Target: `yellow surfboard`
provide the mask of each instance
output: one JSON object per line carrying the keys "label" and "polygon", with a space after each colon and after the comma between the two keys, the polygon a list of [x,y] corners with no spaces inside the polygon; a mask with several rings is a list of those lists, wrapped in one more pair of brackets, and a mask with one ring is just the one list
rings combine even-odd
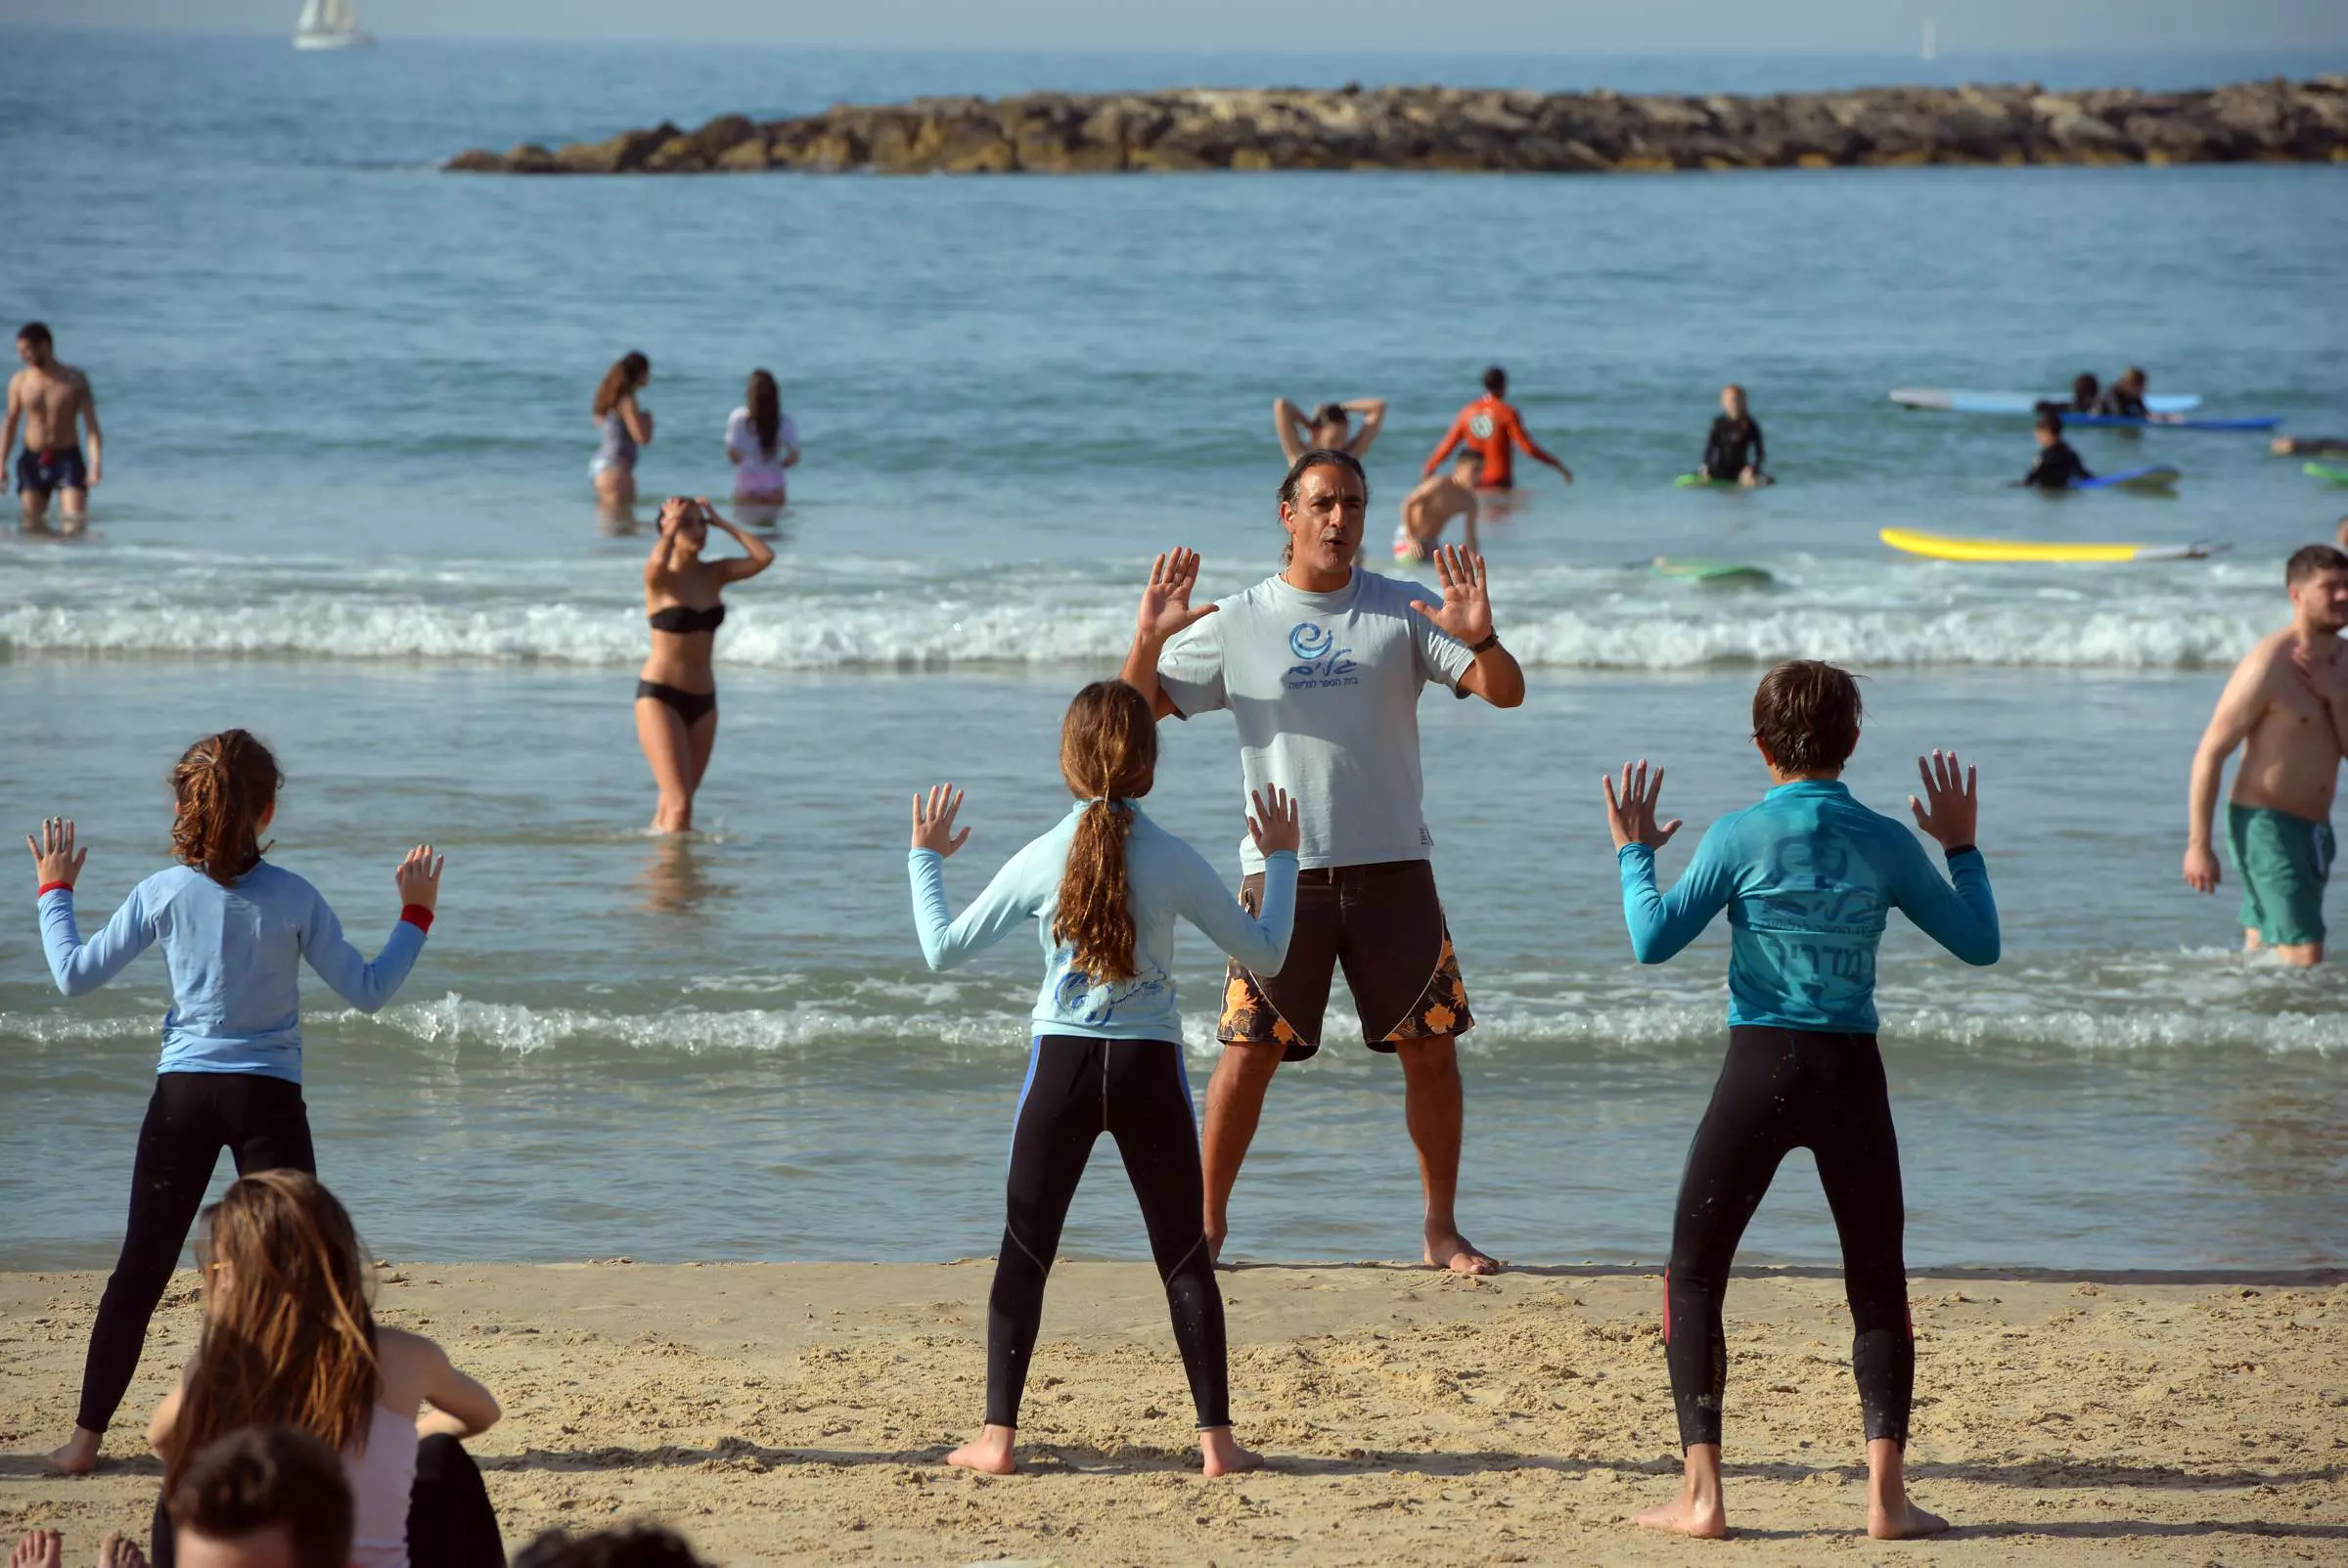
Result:
{"label": "yellow surfboard", "polygon": [[1944,560],[1996,563],[2098,563],[2200,559],[2224,549],[2224,545],[2200,542],[2185,545],[2145,545],[2123,543],[2039,542],[1947,536],[1907,528],[1883,528],[1878,535],[1886,546],[1910,554]]}

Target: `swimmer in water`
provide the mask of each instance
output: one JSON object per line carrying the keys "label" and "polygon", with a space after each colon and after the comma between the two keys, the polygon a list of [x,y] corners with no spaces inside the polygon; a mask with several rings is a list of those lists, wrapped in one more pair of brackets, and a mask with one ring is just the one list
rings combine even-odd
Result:
{"label": "swimmer in water", "polygon": [[[1292,464],[1304,451],[1312,449],[1343,450],[1358,460],[1364,457],[1380,432],[1387,406],[1385,399],[1368,398],[1323,403],[1308,416],[1298,406],[1283,396],[1274,401],[1275,424],[1286,461]],[[1363,421],[1358,430],[1351,426],[1350,416],[1358,413]]]}
{"label": "swimmer in water", "polygon": [[2060,408],[2066,413],[2093,414],[2097,411],[2101,391],[2100,381],[2093,373],[2082,373],[2074,379],[2071,400]]}
{"label": "swimmer in water", "polygon": [[2062,417],[2053,404],[2044,404],[2036,411],[2034,434],[2041,453],[2032,470],[2017,484],[2021,487],[2035,487],[2047,490],[2065,490],[2081,480],[2093,477],[2075,451],[2062,438]]}
{"label": "swimmer in water", "polygon": [[2095,412],[2100,416],[2136,419],[2145,419],[2149,417],[2145,398],[2148,379],[2143,368],[2131,367],[2105,388],[2097,401]]}
{"label": "swimmer in water", "polygon": [[1399,524],[1393,542],[1394,559],[1414,565],[1426,560],[1439,546],[1448,523],[1455,517],[1464,519],[1464,547],[1472,554],[1480,550],[1477,531],[1479,504],[1473,484],[1481,461],[1472,453],[1463,453],[1455,459],[1449,472],[1422,479],[1401,502]]}
{"label": "swimmer in water", "polygon": [[1567,467],[1532,440],[1515,409],[1506,401],[1508,379],[1505,370],[1495,365],[1483,374],[1485,395],[1463,408],[1444,438],[1426,462],[1422,472],[1431,477],[1456,449],[1464,445],[1480,460],[1475,487],[1482,490],[1506,490],[1513,487],[1513,451],[1520,448],[1532,459],[1556,470],[1568,485],[1574,477]]}
{"label": "swimmer in water", "polygon": [[640,406],[637,395],[650,381],[650,359],[633,350],[611,365],[599,384],[592,403],[593,420],[599,434],[599,446],[589,471],[600,500],[608,510],[618,511],[633,505],[637,494],[634,472],[640,448],[653,440],[654,423],[651,411]]}
{"label": "swimmer in water", "polygon": [[2327,456],[2348,455],[2348,439],[2322,437],[2277,437],[2271,442],[2270,451],[2275,455]]}
{"label": "swimmer in water", "polygon": [[1741,385],[1731,383],[1722,389],[1720,400],[1723,411],[1710,427],[1700,471],[1706,479],[1719,483],[1735,482],[1746,487],[1760,487],[1774,482],[1762,469],[1767,457],[1761,428],[1748,412],[1745,392]]}
{"label": "swimmer in water", "polygon": [[[84,373],[56,359],[50,329],[38,321],[22,327],[15,345],[25,368],[13,376],[8,384],[4,426],[0,425],[0,467],[5,465],[22,425],[24,444],[14,469],[21,509],[21,527],[27,532],[45,532],[51,496],[57,495],[63,531],[71,535],[83,530],[89,491],[97,486],[103,475],[103,439],[92,390]],[[84,459],[79,429],[86,429],[88,456]]]}
{"label": "swimmer in water", "polygon": [[787,502],[786,470],[800,462],[799,434],[790,416],[782,410],[775,377],[759,368],[748,379],[745,404],[731,415],[726,431],[726,453],[736,468],[734,498],[738,502],[779,509]]}
{"label": "swimmer in water", "polygon": [[947,1463],[1000,1475],[1013,1471],[1021,1400],[1040,1327],[1046,1283],[1072,1197],[1099,1136],[1113,1136],[1140,1205],[1195,1404],[1204,1474],[1212,1478],[1262,1463],[1232,1437],[1224,1310],[1204,1223],[1204,1187],[1172,970],[1176,916],[1188,919],[1237,963],[1271,973],[1284,965],[1294,916],[1300,833],[1296,805],[1279,785],[1252,793],[1248,831],[1266,865],[1259,915],[1243,908],[1197,850],[1156,825],[1138,804],[1153,785],[1158,740],[1151,701],[1132,687],[1111,679],[1077,693],[1062,722],[1061,771],[1076,803],[1057,826],[1016,852],[959,918],[946,901],[943,864],[970,836],[955,826],[963,795],[946,784],[915,796],[909,870],[918,935],[930,969],[950,969],[1015,931],[1032,930],[1042,944],[1046,971],[1032,1010],[1030,1058],[1014,1129],[1007,1184],[1007,1216],[988,1306],[986,1418],[982,1433],[948,1456]]}
{"label": "swimmer in water", "polygon": [[1686,1158],[1665,1279],[1665,1351],[1685,1461],[1682,1496],[1637,1517],[1648,1528],[1711,1539],[1727,1534],[1721,1476],[1722,1418],[1728,1355],[1721,1311],[1739,1238],[1787,1151],[1809,1147],[1840,1234],[1869,1464],[1868,1534],[1881,1540],[1937,1534],[1948,1525],[1908,1499],[1903,1471],[1917,1360],[1906,1292],[1902,1177],[1881,1058],[1874,995],[1877,946],[1894,908],[1965,963],[1986,966],[2000,957],[2000,922],[1976,836],[1975,777],[1950,752],[1918,759],[1924,799],[1908,802],[1919,829],[1942,846],[1950,877],[1934,870],[1905,825],[1862,807],[1839,779],[1860,736],[1861,700],[1855,680],[1832,664],[1797,659],[1765,676],[1753,697],[1753,739],[1774,784],[1758,803],[1715,822],[1670,893],[1657,892],[1653,855],[1682,825],[1654,820],[1663,775],[1643,760],[1603,784],[1633,949],[1640,963],[1666,963],[1727,909],[1731,938],[1728,1057]]}
{"label": "swimmer in water", "polygon": [[[712,656],[715,632],[725,619],[724,587],[758,575],[776,560],[772,545],[743,531],[713,512],[706,500],[670,497],[661,510],[657,538],[644,568],[645,604],[652,634],[650,653],[640,672],[634,705],[638,734],[659,792],[652,829],[658,833],[691,831],[694,800],[711,758],[717,722]],[[700,557],[712,527],[730,534],[746,552],[744,557],[707,561]]]}

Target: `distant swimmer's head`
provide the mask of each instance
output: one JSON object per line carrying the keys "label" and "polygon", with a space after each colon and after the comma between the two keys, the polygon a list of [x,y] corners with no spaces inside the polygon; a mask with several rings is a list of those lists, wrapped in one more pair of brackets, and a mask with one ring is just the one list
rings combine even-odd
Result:
{"label": "distant swimmer's head", "polygon": [[24,324],[18,333],[16,342],[20,358],[26,364],[37,368],[46,366],[53,356],[53,338],[49,328],[41,322],[35,321]]}
{"label": "distant swimmer's head", "polygon": [[277,759],[265,744],[246,730],[234,729],[205,737],[188,748],[169,776],[177,807],[171,834],[173,852],[180,861],[226,887],[257,865],[267,847],[258,840],[273,819],[278,792],[284,781]]}
{"label": "distant swimmer's head", "polygon": [[1126,847],[1132,825],[1132,804],[1153,787],[1158,733],[1151,703],[1123,681],[1095,682],[1078,692],[1063,720],[1060,762],[1070,793],[1087,802],[1069,846],[1059,894],[1053,936],[1072,950],[1071,966],[1098,984],[1129,980],[1135,976],[1135,928],[1130,909]]}
{"label": "distant swimmer's head", "polygon": [[2036,438],[2041,447],[2050,446],[2060,438],[2063,428],[2063,422],[2059,410],[2050,403],[2041,403],[2037,408],[2034,425]]}
{"label": "distant swimmer's head", "polygon": [[1491,366],[1483,373],[1482,384],[1487,393],[1495,397],[1506,397],[1509,379],[1506,372],[1501,366]]}
{"label": "distant swimmer's head", "polygon": [[2100,380],[2092,373],[2082,373],[2073,380],[2072,406],[2074,411],[2083,413],[2092,412],[2100,394]]}
{"label": "distant swimmer's head", "polygon": [[1753,739],[1767,765],[1781,778],[1837,778],[1858,743],[1864,707],[1855,678],[1842,668],[1820,660],[1804,660],[1783,662],[1765,675],[1755,692],[1752,707]]}
{"label": "distant swimmer's head", "polygon": [[[2286,589],[2300,622],[2308,629],[2335,634],[2348,627],[2348,554],[2330,545],[2314,544],[2302,547],[2287,560],[2285,570]],[[2342,530],[2348,533],[2348,519],[2343,519]]]}
{"label": "distant swimmer's head", "polygon": [[1341,449],[1317,447],[1300,454],[1279,487],[1279,515],[1288,541],[1283,557],[1284,565],[1299,561],[1319,573],[1334,575],[1349,570],[1361,544],[1369,495],[1366,475],[1359,461]]}
{"label": "distant swimmer's head", "polygon": [[234,1182],[203,1220],[203,1326],[170,1446],[175,1461],[165,1487],[175,1484],[188,1458],[217,1438],[248,1426],[296,1423],[339,1453],[365,1441],[379,1391],[368,1263],[346,1209],[314,1176],[293,1169],[259,1171]]}
{"label": "distant swimmer's head", "polygon": [[1747,414],[1747,402],[1744,388],[1740,384],[1731,383],[1723,387],[1720,396],[1720,402],[1725,414],[1733,420],[1743,420]]}
{"label": "distant swimmer's head", "polygon": [[642,352],[632,351],[613,363],[600,382],[593,402],[593,413],[598,419],[609,415],[621,399],[640,390],[649,382],[651,370],[650,360]]}
{"label": "distant swimmer's head", "polygon": [[745,390],[745,406],[764,454],[776,454],[781,425],[781,411],[778,385],[772,374],[762,368],[751,372]]}
{"label": "distant swimmer's head", "polygon": [[1341,405],[1334,402],[1327,402],[1317,408],[1311,415],[1310,422],[1312,444],[1317,447],[1342,448],[1350,438],[1351,429],[1348,412]]}

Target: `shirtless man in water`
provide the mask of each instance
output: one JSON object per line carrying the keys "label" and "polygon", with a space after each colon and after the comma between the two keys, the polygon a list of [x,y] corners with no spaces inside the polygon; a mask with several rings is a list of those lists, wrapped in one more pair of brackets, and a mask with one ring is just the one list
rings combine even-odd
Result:
{"label": "shirtless man in water", "polygon": [[2348,556],[2328,545],[2308,545],[2286,563],[2285,584],[2294,609],[2291,625],[2261,640],[2234,670],[2192,761],[2184,878],[2196,892],[2214,893],[2222,876],[2210,833],[2225,760],[2239,746],[2244,751],[2226,811],[2229,847],[2244,888],[2240,914],[2245,949],[2272,948],[2289,965],[2311,966],[2323,962],[2325,932],[2322,900],[2335,847],[2329,815],[2348,734],[2348,652],[2339,636],[2348,623]]}
{"label": "shirtless man in water", "polygon": [[[102,471],[102,437],[92,390],[83,373],[56,359],[49,328],[37,321],[22,327],[15,344],[25,367],[9,381],[4,427],[0,426],[0,464],[13,452],[21,421],[25,448],[17,457],[14,472],[21,503],[22,527],[27,531],[45,531],[51,494],[58,493],[64,532],[76,533],[82,528],[88,491],[100,482]],[[85,467],[76,423],[87,426],[88,455]]]}
{"label": "shirtless man in water", "polygon": [[1456,517],[1464,518],[1464,547],[1471,553],[1479,551],[1477,528],[1479,507],[1474,485],[1481,460],[1470,452],[1457,457],[1449,472],[1425,478],[1404,498],[1400,506],[1400,522],[1392,544],[1395,560],[1414,564],[1426,560],[1439,545],[1449,522]]}

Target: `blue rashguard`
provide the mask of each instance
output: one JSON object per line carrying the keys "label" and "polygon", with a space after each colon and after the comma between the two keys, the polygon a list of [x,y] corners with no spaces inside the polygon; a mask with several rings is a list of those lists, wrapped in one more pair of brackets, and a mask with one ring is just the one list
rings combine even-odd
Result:
{"label": "blue rashguard", "polygon": [[1658,964],[1679,953],[1725,906],[1732,930],[1729,1023],[1827,1032],[1873,1033],[1878,1024],[1874,999],[1876,950],[1893,908],[1968,965],[1991,965],[2001,954],[1998,915],[1981,854],[1968,847],[1951,857],[1945,881],[1906,825],[1861,806],[1840,782],[1813,780],[1778,785],[1757,803],[1712,824],[1685,874],[1667,895],[1656,891],[1652,849],[1634,842],[1617,852],[1626,920],[1638,962]]}
{"label": "blue rashguard", "polygon": [[953,967],[1032,920],[1046,959],[1046,973],[1032,1012],[1035,1034],[1106,1039],[1182,1040],[1171,964],[1175,917],[1185,917],[1229,956],[1256,973],[1275,974],[1285,962],[1293,920],[1297,856],[1286,849],[1267,857],[1261,915],[1249,916],[1206,860],[1187,842],[1159,828],[1135,803],[1125,802],[1133,817],[1126,849],[1137,972],[1130,980],[1099,984],[1071,968],[1072,951],[1051,934],[1069,844],[1087,803],[1079,802],[1060,824],[1016,852],[959,919],[952,916],[944,891],[942,858],[932,850],[913,849],[908,856],[914,914],[926,961],[934,971]]}
{"label": "blue rashguard", "polygon": [[85,943],[78,934],[70,888],[51,888],[38,899],[42,937],[51,971],[61,993],[77,997],[103,985],[149,946],[161,942],[170,975],[174,1004],[164,1019],[159,1073],[256,1074],[300,1084],[301,1058],[297,974],[303,961],[346,1003],[369,1013],[386,1006],[408,975],[426,941],[422,911],[406,911],[372,963],[345,939],[339,919],[320,894],[302,877],[262,861],[229,887],[187,866],[169,868],[137,884],[107,925]]}

